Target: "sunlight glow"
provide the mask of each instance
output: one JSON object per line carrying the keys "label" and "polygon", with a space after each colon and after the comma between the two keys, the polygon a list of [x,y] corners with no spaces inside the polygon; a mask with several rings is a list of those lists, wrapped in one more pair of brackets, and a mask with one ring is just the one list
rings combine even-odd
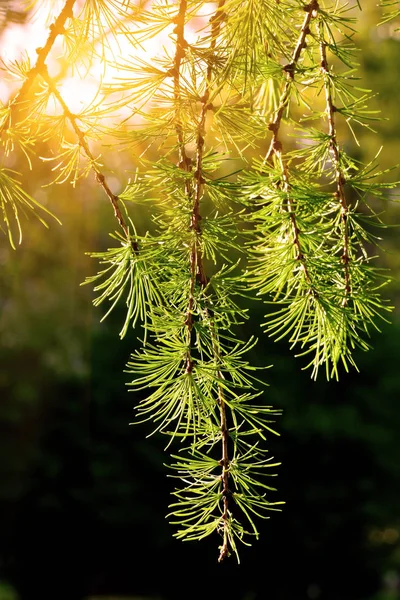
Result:
{"label": "sunlight glow", "polygon": [[[73,68],[65,63],[62,38],[57,39],[48,60],[49,73],[59,79],[57,85],[71,111],[78,114],[91,105],[102,82],[112,83],[118,75],[119,71],[116,65],[125,61],[132,55],[132,44],[125,35],[120,35],[117,41],[111,34],[106,37],[106,42],[98,56],[91,57],[90,68]],[[38,9],[34,10],[28,23],[23,25],[9,24],[0,39],[0,58],[6,64],[29,56],[32,66],[37,60],[36,48],[47,38],[49,25],[63,2],[51,0],[42,3]],[[174,45],[173,26],[166,28],[155,37],[145,40],[134,49],[134,58],[150,61],[166,54],[172,55]],[[190,44],[195,41],[207,18],[215,7],[211,2],[206,9],[203,5],[200,12],[187,26],[186,35],[187,40]],[[18,86],[2,78],[0,82],[0,99],[4,104],[10,99]],[[57,102],[50,102],[47,109],[48,114],[61,114],[61,108]],[[116,114],[126,116],[130,112],[121,108]],[[83,2],[78,2],[77,6],[82,8]],[[100,41],[96,46],[101,46]],[[102,100],[98,96],[97,101]]]}

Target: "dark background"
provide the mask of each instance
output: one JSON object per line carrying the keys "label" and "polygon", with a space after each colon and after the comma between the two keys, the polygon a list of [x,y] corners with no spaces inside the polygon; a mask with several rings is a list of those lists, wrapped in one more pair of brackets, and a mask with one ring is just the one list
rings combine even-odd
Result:
{"label": "dark background", "polygon": [[[193,544],[176,541],[165,517],[174,481],[166,478],[164,440],[147,436],[146,426],[130,426],[135,398],[126,391],[124,367],[136,343],[132,329],[122,342],[117,337],[123,315],[115,313],[100,325],[101,310],[92,308],[92,289],[78,286],[97,266],[84,252],[105,249],[113,244],[106,232],[115,230],[111,210],[90,177],[74,190],[68,184],[41,189],[48,180],[47,166],[37,160],[31,173],[18,157],[18,170],[24,170],[25,185],[60,216],[64,226],[52,225],[49,231],[31,220],[21,247],[12,252],[4,236],[0,245],[0,583],[0,600],[76,600],[92,596],[126,596],[177,600],[228,597],[239,600],[396,600],[400,598],[400,408],[400,316],[396,307],[390,321],[372,340],[373,351],[356,355],[360,373],[343,374],[340,382],[311,381],[300,360],[293,357],[285,343],[275,344],[259,333],[258,324],[265,309],[261,304],[252,304],[249,326],[261,338],[252,359],[275,367],[266,371],[266,402],[284,410],[276,426],[282,436],[269,439],[272,454],[280,463],[276,497],[287,502],[282,512],[259,524],[261,537],[251,548],[242,548],[239,567],[233,558],[217,566],[217,538]],[[392,166],[399,156],[400,41],[393,24],[375,30],[378,12],[372,2],[366,2],[359,24],[361,73],[364,84],[380,93],[376,101],[387,120],[377,124],[378,136],[361,131],[361,147],[357,147],[344,130],[350,150],[360,158],[370,159],[383,142],[382,167]],[[400,256],[396,228],[386,230],[381,266],[392,269],[393,281],[385,293],[398,308]],[[382,203],[387,224],[398,223],[399,205],[392,201]],[[400,179],[397,168],[387,178]]]}

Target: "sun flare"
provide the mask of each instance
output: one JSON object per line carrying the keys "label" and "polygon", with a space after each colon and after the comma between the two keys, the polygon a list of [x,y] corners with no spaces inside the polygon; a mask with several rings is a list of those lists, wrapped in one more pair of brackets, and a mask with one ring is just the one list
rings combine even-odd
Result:
{"label": "sun flare", "polygon": [[[153,36],[145,35],[140,21],[115,35],[110,22],[104,15],[99,15],[100,23],[97,38],[85,44],[80,48],[77,63],[70,63],[62,40],[56,40],[48,60],[49,73],[56,78],[58,88],[69,110],[76,115],[82,113],[95,103],[100,104],[104,101],[103,86],[112,85],[121,78],[121,65],[126,64],[130,59],[155,63],[167,54],[172,55],[174,46],[173,33],[173,26],[156,29]],[[32,19],[21,25],[11,24],[2,35],[0,43],[0,57],[5,65],[29,59],[31,66],[36,62],[38,41],[46,38],[50,23],[49,14],[56,14],[62,3],[58,0],[41,6],[32,12]],[[187,43],[194,43],[216,5],[212,2],[208,6],[201,5],[188,24],[186,30]],[[11,99],[18,85],[15,81],[0,79],[0,99],[4,104]],[[59,115],[64,110],[54,98],[47,104],[46,113],[50,115]],[[112,117],[126,117],[133,112],[120,105]],[[80,1],[76,3],[81,10],[85,2]],[[132,41],[136,37],[138,41],[132,50]],[[111,119],[109,114],[99,118]],[[146,8],[151,12],[151,4]]]}

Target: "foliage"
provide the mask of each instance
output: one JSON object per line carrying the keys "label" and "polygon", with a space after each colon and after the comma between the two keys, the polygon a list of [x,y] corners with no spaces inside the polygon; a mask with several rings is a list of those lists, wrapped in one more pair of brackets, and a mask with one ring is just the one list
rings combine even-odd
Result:
{"label": "foliage", "polygon": [[[354,349],[368,350],[370,333],[391,309],[379,294],[387,279],[374,265],[371,250],[379,240],[372,229],[383,225],[371,205],[372,196],[382,197],[391,184],[380,184],[382,173],[374,163],[362,164],[348,155],[339,139],[337,122],[343,118],[353,136],[378,118],[368,107],[370,92],[358,86],[353,39],[356,21],[344,3],[287,1],[267,4],[264,0],[219,0],[218,5],[182,0],[172,5],[154,1],[150,8],[120,0],[65,1],[33,66],[28,58],[3,66],[21,85],[13,100],[1,108],[1,140],[5,151],[0,173],[0,195],[3,218],[12,244],[11,212],[20,231],[19,211],[38,208],[7,166],[15,145],[29,158],[43,140],[51,141],[55,175],[53,183],[73,183],[93,172],[111,205],[119,227],[113,248],[90,254],[101,263],[100,272],[87,280],[99,292],[94,304],[109,303],[106,315],[123,301],[127,311],[120,335],[143,322],[143,347],[132,354],[126,370],[133,377],[129,387],[138,397],[136,422],[153,422],[152,431],[168,436],[167,448],[173,448],[171,476],[180,480],[169,515],[180,539],[199,540],[215,532],[221,535],[219,561],[238,550],[237,544],[258,536],[256,517],[264,518],[282,502],[272,501],[274,489],[269,483],[269,468],[277,466],[266,456],[265,443],[277,411],[260,400],[262,382],[248,359],[257,340],[240,338],[240,326],[248,317],[241,298],[254,293],[274,308],[265,315],[265,331],[276,339],[287,337],[300,356],[306,355],[314,379],[322,366],[328,378],[338,378],[340,366],[355,366]],[[97,61],[105,67],[95,99],[78,112],[72,110],[48,67],[54,43],[62,37],[66,63],[84,76]],[[107,151],[116,144],[135,164],[130,181],[118,196],[112,190],[111,179],[105,174],[99,141]],[[151,61],[140,57],[141,47],[166,32],[172,43]],[[138,232],[135,217],[139,209],[152,211],[151,231]],[[296,131],[296,149],[283,140],[289,131]],[[131,54],[118,57],[118,47],[128,44]]]}

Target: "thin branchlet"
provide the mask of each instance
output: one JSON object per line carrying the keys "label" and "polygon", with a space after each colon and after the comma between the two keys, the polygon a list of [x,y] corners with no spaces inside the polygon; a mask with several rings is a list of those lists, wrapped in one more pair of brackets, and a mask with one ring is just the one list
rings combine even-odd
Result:
{"label": "thin branchlet", "polygon": [[[202,106],[197,135],[197,142],[194,201],[191,225],[196,232],[200,231],[200,217],[199,206],[204,182],[202,173],[206,130],[206,120],[208,112],[212,108],[209,102],[211,94],[211,85],[213,73],[213,58],[224,15],[223,10],[226,0],[220,0],[215,13],[210,19],[211,31],[211,38],[209,50],[209,57],[207,66],[205,91],[201,99]],[[221,546],[218,561],[220,562],[228,556],[230,551],[229,536],[229,500],[231,493],[229,486],[229,472],[230,462],[228,449],[229,433],[223,387],[219,383],[218,388],[218,401],[220,413],[220,423],[222,443],[221,474],[223,511],[221,517],[223,542]],[[193,252],[193,259],[197,264],[197,275],[201,285],[205,286],[207,282],[200,249],[195,241]],[[211,318],[210,320],[211,333],[215,362],[219,362],[218,338]],[[222,379],[222,373],[217,369],[217,378]]]}
{"label": "thin branchlet", "polygon": [[5,121],[0,129],[0,134],[9,127],[12,120],[12,113],[25,99],[35,80],[38,75],[43,75],[47,73],[46,60],[54,44],[57,37],[64,34],[66,21],[73,16],[73,8],[76,0],[66,0],[65,5],[53,24],[50,25],[50,32],[44,46],[36,49],[38,56],[35,64],[28,73],[21,87],[15,96],[11,103],[9,116]]}
{"label": "thin branchlet", "polygon": [[179,167],[187,171],[190,163],[186,152],[183,127],[181,117],[181,68],[182,62],[185,57],[186,49],[188,45],[185,39],[185,23],[187,7],[187,0],[181,0],[178,13],[174,19],[175,26],[174,31],[176,35],[176,47],[173,65],[174,93],[175,115],[175,126],[178,143],[179,161]]}
{"label": "thin branchlet", "polygon": [[310,24],[312,20],[316,16],[316,12],[319,7],[317,0],[313,0],[311,3],[303,7],[306,13],[295,48],[292,55],[290,63],[284,66],[283,69],[286,75],[286,82],[280,97],[278,105],[273,121],[270,122],[269,129],[273,133],[267,153],[264,160],[265,164],[269,163],[277,149],[281,148],[279,141],[279,134],[283,116],[287,108],[291,98],[291,89],[292,85],[300,58],[303,51],[307,46],[306,39],[310,32]]}
{"label": "thin branchlet", "polygon": [[276,149],[275,154],[280,164],[282,172],[283,189],[287,196],[287,210],[289,214],[293,237],[293,244],[296,250],[296,259],[300,264],[303,270],[305,279],[310,289],[315,296],[317,293],[313,288],[312,279],[307,264],[305,255],[303,252],[299,236],[300,232],[297,222],[295,210],[295,204],[291,195],[291,189],[288,170],[286,162],[283,157],[281,149]]}
{"label": "thin branchlet", "polygon": [[139,250],[137,241],[131,239],[131,235],[128,226],[119,206],[119,197],[112,192],[105,176],[99,168],[97,164],[94,156],[90,149],[84,133],[79,125],[77,116],[71,112],[62,95],[52,80],[45,66],[44,66],[41,73],[51,92],[55,97],[59,103],[65,116],[69,121],[78,139],[79,144],[89,160],[96,179],[110,201],[113,208],[114,214],[125,236],[127,241],[131,240],[132,248],[136,254]]}
{"label": "thin branchlet", "polygon": [[[191,182],[185,183],[185,189],[188,199],[192,201],[192,209],[190,227],[193,233],[193,240],[190,255],[190,265],[191,273],[188,309],[185,322],[188,332],[188,350],[186,364],[186,373],[192,373],[194,365],[191,350],[191,343],[193,324],[193,314],[196,283],[203,289],[207,286],[208,281],[204,266],[201,244],[201,218],[200,203],[204,188],[203,169],[207,115],[212,108],[209,102],[212,91],[211,87],[213,74],[213,57],[222,22],[225,0],[220,0],[215,13],[210,19],[210,36],[209,57],[207,62],[204,93],[200,99],[201,109],[196,138],[195,170],[193,174],[193,192]],[[228,532],[229,524],[229,468],[230,462],[228,450],[229,431],[227,423],[226,407],[222,385],[218,385],[218,402],[220,413],[220,424],[222,444],[221,473],[223,510],[221,515],[222,525],[220,529],[223,537],[223,542],[220,550],[219,561],[227,557],[230,549]],[[177,37],[174,64],[174,93],[176,105],[175,114],[179,153],[179,167],[190,170],[190,163],[185,149],[184,138],[179,109],[181,95],[180,88],[180,70],[181,62],[185,55],[186,42],[184,36],[184,26],[186,6],[186,0],[182,0],[175,21],[176,25],[175,32]],[[217,333],[208,306],[205,310],[206,319],[209,323],[214,359],[217,365],[220,358],[220,353]],[[222,374],[217,366],[216,378],[221,379]]]}
{"label": "thin branchlet", "polygon": [[297,222],[295,211],[295,205],[290,192],[291,188],[289,175],[286,162],[282,154],[282,144],[279,138],[280,129],[283,116],[289,104],[291,97],[291,90],[297,67],[303,51],[307,46],[306,37],[311,33],[310,26],[312,19],[316,17],[319,6],[317,0],[313,0],[310,4],[304,5],[305,15],[297,42],[291,58],[291,62],[283,68],[286,74],[286,82],[280,97],[278,107],[275,113],[273,121],[271,121],[268,128],[272,132],[272,136],[268,150],[264,160],[264,164],[271,164],[275,155],[282,169],[283,188],[287,196],[287,209],[289,213],[293,237],[293,243],[296,249],[296,258],[300,263],[307,283],[312,290],[312,281],[306,261],[306,258],[301,246],[299,235],[300,231]]}
{"label": "thin branchlet", "polygon": [[[182,102],[181,95],[181,70],[182,62],[185,57],[187,45],[185,38],[185,23],[187,7],[187,0],[180,0],[178,13],[173,21],[175,24],[174,32],[176,35],[176,47],[174,59],[173,74],[174,82],[175,128],[178,146],[178,166],[185,171],[191,171],[191,161],[186,152],[184,132],[182,121],[181,106]],[[191,271],[189,295],[188,306],[185,322],[187,329],[188,343],[188,347],[186,359],[186,374],[191,374],[194,367],[192,356],[191,340],[193,325],[194,296],[196,279],[197,255],[194,241],[190,254],[190,263]],[[185,182],[185,192],[188,202],[192,202],[193,188],[192,181],[188,178]]]}
{"label": "thin branchlet", "polygon": [[333,101],[332,86],[330,78],[329,67],[327,56],[327,44],[324,38],[323,28],[324,29],[322,20],[317,20],[317,32],[319,40],[319,45],[321,62],[320,65],[324,86],[326,105],[326,113],[328,121],[330,144],[330,150],[335,171],[335,177],[336,187],[335,196],[340,205],[340,215],[343,232],[342,260],[344,272],[344,294],[342,302],[343,307],[347,306],[349,297],[351,293],[350,258],[350,245],[348,225],[348,216],[349,208],[344,188],[345,182],[345,175],[341,165],[339,145],[337,139],[335,116],[336,108]]}

